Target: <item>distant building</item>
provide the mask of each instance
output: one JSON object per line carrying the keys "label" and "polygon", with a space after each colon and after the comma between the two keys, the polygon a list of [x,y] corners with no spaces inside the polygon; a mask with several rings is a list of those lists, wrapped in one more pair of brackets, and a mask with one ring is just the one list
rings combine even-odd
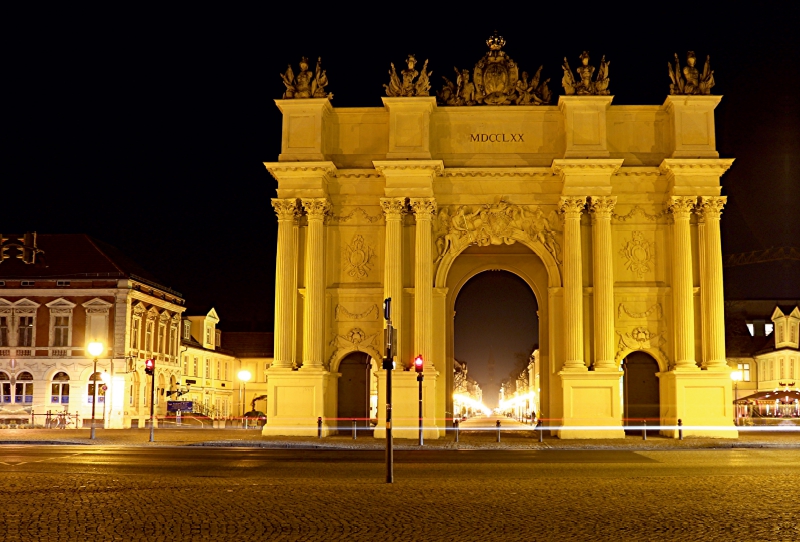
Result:
{"label": "distant building", "polygon": [[[154,277],[115,248],[89,236],[77,234],[43,235],[28,234],[24,236],[0,236],[0,406],[0,422],[44,424],[59,413],[68,413],[71,423],[81,427],[90,416],[96,393],[96,418],[107,428],[143,426],[150,410],[149,376],[144,375],[144,361],[153,358],[156,363],[156,413],[165,415],[167,391],[175,390],[180,376],[178,351],[180,318],[185,309],[183,295],[158,282]],[[97,358],[97,372],[93,374],[93,360],[86,350],[88,342],[102,342],[106,351]]]}
{"label": "distant building", "polygon": [[[236,365],[234,380],[236,402],[238,406],[235,415],[241,415],[243,405],[245,413],[254,409],[260,412],[266,412],[267,398],[267,370],[271,365],[274,358],[273,348],[274,342],[274,336],[272,332],[245,331],[226,331],[222,336],[226,350],[231,352],[235,355]],[[237,376],[240,370],[247,370],[251,376],[249,381],[243,383]]]}

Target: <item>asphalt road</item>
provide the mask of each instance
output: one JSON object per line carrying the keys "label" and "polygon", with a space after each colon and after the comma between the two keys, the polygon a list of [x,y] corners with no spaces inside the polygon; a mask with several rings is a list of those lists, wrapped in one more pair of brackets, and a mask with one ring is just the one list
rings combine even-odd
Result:
{"label": "asphalt road", "polygon": [[800,540],[800,453],[796,450],[687,450],[675,451],[517,450],[433,450],[396,452],[395,484],[384,484],[385,470],[381,451],[284,450],[190,447],[0,446],[0,503],[0,540],[15,540],[639,540]]}

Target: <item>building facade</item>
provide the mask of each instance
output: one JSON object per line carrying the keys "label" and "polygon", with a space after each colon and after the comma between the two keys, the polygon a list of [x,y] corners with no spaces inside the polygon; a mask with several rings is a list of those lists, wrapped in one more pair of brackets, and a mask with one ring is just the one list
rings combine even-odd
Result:
{"label": "building facade", "polygon": [[[557,105],[442,106],[432,97],[386,97],[381,108],[333,108],[328,98],[276,100],[283,114],[283,140],[279,161],[265,165],[277,182],[277,197],[271,201],[278,218],[274,362],[268,372],[269,402],[265,434],[315,435],[317,421],[337,419],[339,363],[354,351],[380,362],[383,348],[382,300],[392,298],[392,320],[399,333],[394,379],[394,411],[399,436],[414,437],[413,425],[401,421],[416,419],[417,385],[410,361],[419,353],[425,360],[424,398],[426,439],[442,436],[453,416],[453,312],[458,291],[473,275],[488,270],[507,270],[523,278],[535,294],[539,306],[541,415],[561,438],[610,438],[624,435],[624,387],[626,359],[638,352],[655,394],[640,400],[654,403],[663,434],[676,437],[679,419],[686,435],[734,438],[731,379],[725,353],[719,218],[726,200],[721,194],[720,178],[734,161],[720,158],[715,146],[714,109],[722,97],[709,95],[669,96],[661,106],[614,106],[611,95],[560,95]],[[378,370],[378,405],[385,403],[385,371]],[[384,435],[383,407],[379,409],[376,436]]]}

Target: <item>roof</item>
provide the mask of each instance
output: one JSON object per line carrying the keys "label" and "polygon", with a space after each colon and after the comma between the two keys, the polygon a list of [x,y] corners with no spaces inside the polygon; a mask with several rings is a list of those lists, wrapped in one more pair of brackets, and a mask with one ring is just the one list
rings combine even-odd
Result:
{"label": "roof", "polygon": [[274,336],[273,332],[223,332],[222,341],[226,348],[233,351],[237,357],[241,358],[254,357],[265,357],[270,358],[274,356]]}
{"label": "roof", "polygon": [[[42,251],[36,255],[35,264],[27,264],[16,257],[16,248],[10,248],[7,254],[9,257],[0,263],[0,278],[41,279],[118,278],[128,278],[139,281],[179,296],[182,295],[161,284],[158,279],[114,246],[84,234],[36,234],[36,247]],[[6,234],[9,239],[15,239],[22,236]]]}

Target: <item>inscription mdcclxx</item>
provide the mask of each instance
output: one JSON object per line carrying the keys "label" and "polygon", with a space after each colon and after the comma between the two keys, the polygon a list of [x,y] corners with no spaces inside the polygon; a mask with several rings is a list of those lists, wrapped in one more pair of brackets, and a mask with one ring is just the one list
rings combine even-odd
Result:
{"label": "inscription mdcclxx", "polygon": [[471,142],[489,142],[496,143],[524,142],[523,138],[524,134],[520,133],[494,133],[492,134],[480,133],[470,134],[470,138]]}

